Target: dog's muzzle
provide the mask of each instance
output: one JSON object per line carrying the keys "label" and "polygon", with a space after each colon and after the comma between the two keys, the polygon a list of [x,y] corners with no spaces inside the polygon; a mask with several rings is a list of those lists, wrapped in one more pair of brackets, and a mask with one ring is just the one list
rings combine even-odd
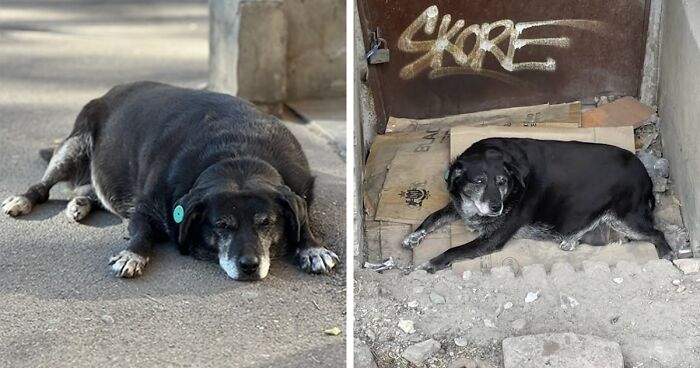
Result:
{"label": "dog's muzzle", "polygon": [[242,257],[224,258],[220,258],[219,263],[221,267],[227,274],[231,278],[235,280],[246,281],[252,281],[264,279],[268,275],[270,263],[269,257],[265,256],[261,257],[253,256],[240,256]]}

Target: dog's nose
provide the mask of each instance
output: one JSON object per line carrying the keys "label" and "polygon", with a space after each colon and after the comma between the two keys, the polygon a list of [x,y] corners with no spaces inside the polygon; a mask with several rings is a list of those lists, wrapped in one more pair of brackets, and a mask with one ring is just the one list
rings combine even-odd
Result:
{"label": "dog's nose", "polygon": [[501,204],[497,204],[491,203],[489,207],[492,212],[496,212],[500,211],[501,207]]}
{"label": "dog's nose", "polygon": [[249,275],[257,272],[259,265],[259,261],[258,257],[252,256],[242,256],[238,262],[241,269],[244,273]]}

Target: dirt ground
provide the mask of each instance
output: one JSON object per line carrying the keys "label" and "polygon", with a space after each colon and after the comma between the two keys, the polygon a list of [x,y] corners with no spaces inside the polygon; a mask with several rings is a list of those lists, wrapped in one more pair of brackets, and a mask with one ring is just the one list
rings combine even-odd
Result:
{"label": "dirt ground", "polygon": [[[557,264],[546,274],[543,267],[536,266],[517,276],[503,266],[488,274],[474,272],[461,276],[450,270],[441,271],[433,275],[421,270],[406,274],[396,269],[383,274],[367,270],[357,270],[355,274],[355,335],[369,346],[379,367],[408,367],[413,365],[400,356],[408,346],[433,338],[441,344],[441,350],[423,361],[426,367],[449,367],[463,357],[481,361],[480,368],[502,367],[501,341],[506,337],[544,333],[565,332],[593,335],[617,342],[621,346],[626,368],[688,368],[700,366],[700,319],[694,306],[700,303],[700,274],[684,275],[670,261],[659,260],[640,265],[623,261],[613,268],[599,262],[587,264],[579,271],[567,264]],[[402,320],[413,321],[415,332],[407,333],[398,327]],[[538,294],[537,300],[526,302],[528,293]]]}
{"label": "dirt ground", "polygon": [[[0,367],[65,367],[130,366],[335,367],[345,365],[345,337],[325,335],[322,330],[345,326],[345,263],[334,276],[313,276],[302,273],[288,260],[273,261],[269,277],[259,283],[232,282],[218,266],[181,256],[170,243],[158,247],[142,278],[131,280],[115,279],[107,265],[109,257],[126,247],[126,221],[103,211],[93,212],[83,225],[74,223],[64,215],[66,188],[55,188],[48,203],[37,207],[31,215],[17,219],[0,217]],[[0,3],[0,173],[0,199],[17,193],[42,176],[45,166],[37,154],[38,150],[67,135],[81,106],[116,84],[138,80],[155,80],[187,87],[203,87],[207,77],[207,1],[15,1]],[[311,210],[312,222],[326,244],[345,259],[345,162],[328,141],[299,123],[288,124],[308,154],[317,179],[316,201]]]}

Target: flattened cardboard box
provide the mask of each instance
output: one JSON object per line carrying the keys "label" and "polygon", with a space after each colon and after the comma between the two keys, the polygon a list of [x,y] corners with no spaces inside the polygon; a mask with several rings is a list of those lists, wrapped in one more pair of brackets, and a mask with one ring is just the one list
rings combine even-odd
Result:
{"label": "flattened cardboard box", "polygon": [[449,160],[449,131],[443,130],[423,135],[420,145],[408,149],[404,148],[398,150],[386,176],[380,195],[375,219],[408,224],[418,224],[429,214],[441,208],[447,203],[448,199],[444,178],[444,174],[447,169]]}
{"label": "flattened cardboard box", "polygon": [[447,128],[457,126],[514,126],[531,127],[535,126],[544,127],[579,127],[581,123],[581,103],[577,102],[565,103],[554,105],[547,104],[499,109],[463,114],[431,119],[417,119],[390,117],[387,124],[386,133],[421,131],[438,128]]}
{"label": "flattened cardboard box", "polygon": [[419,159],[423,156],[429,156],[435,153],[433,147],[437,141],[439,145],[444,145],[445,152],[437,153],[445,155],[445,160],[449,155],[449,145],[448,141],[449,129],[436,128],[425,131],[384,135],[378,135],[372,145],[367,160],[363,180],[363,201],[366,213],[371,217],[375,217],[382,187],[384,186],[387,173],[396,155],[400,151],[404,154],[408,152],[415,154],[415,158]]}

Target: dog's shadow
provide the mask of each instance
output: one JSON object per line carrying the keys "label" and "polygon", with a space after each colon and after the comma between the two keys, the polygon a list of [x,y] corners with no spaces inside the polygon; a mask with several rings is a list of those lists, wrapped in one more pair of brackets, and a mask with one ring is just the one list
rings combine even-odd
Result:
{"label": "dog's shadow", "polygon": [[[65,211],[68,201],[62,200],[50,200],[45,203],[36,206],[29,214],[17,217],[16,219],[22,221],[44,221],[57,216],[65,216]],[[95,209],[79,224],[99,228],[104,228],[119,225],[123,222],[121,218],[102,209]]]}

